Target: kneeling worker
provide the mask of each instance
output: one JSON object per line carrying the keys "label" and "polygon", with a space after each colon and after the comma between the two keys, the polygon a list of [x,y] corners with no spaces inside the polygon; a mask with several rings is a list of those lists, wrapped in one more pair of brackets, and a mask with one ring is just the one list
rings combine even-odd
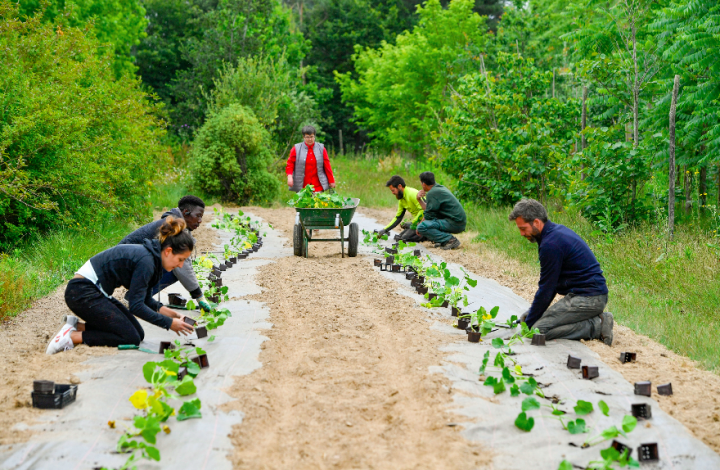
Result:
{"label": "kneeling worker", "polygon": [[380,231],[378,235],[383,235],[390,232],[394,228],[402,221],[405,215],[406,211],[409,211],[412,217],[411,221],[403,223],[401,226],[404,230],[400,235],[401,240],[408,242],[417,242],[424,241],[424,238],[416,233],[417,227],[423,217],[423,210],[417,198],[418,190],[410,187],[406,187],[404,179],[396,174],[386,184],[392,193],[398,200],[398,211],[395,217],[390,224]]}
{"label": "kneeling worker", "polygon": [[[613,342],[613,314],[604,311],[608,298],[608,290],[602,270],[596,258],[584,240],[566,226],[549,222],[546,208],[539,202],[532,199],[524,199],[517,203],[509,216],[509,221],[515,221],[520,233],[532,243],[537,243],[541,268],[539,286],[530,309],[520,318],[531,328],[538,328],[542,334],[546,334],[546,340],[559,339],[581,340],[598,339],[610,346]],[[556,294],[565,295],[556,304],[550,305]]]}
{"label": "kneeling worker", "polygon": [[[162,215],[160,220],[151,222],[135,230],[120,241],[119,245],[134,244],[143,244],[145,239],[153,239],[168,216],[184,220],[188,231],[196,230],[200,225],[204,216],[205,204],[200,198],[192,195],[186,195],[179,200],[178,207],[170,210]],[[187,262],[169,272],[165,272],[157,285],[152,290],[153,295],[178,281],[190,294],[192,298],[199,304],[201,308],[207,311],[211,310],[210,306],[205,299],[197,278],[192,267],[192,260],[188,258]]]}
{"label": "kneeling worker", "polygon": [[417,199],[424,211],[424,220],[417,226],[417,234],[425,237],[429,240],[435,242],[434,248],[441,247],[445,250],[456,249],[460,247],[461,243],[453,234],[461,233],[466,228],[466,215],[462,206],[455,196],[445,187],[435,182],[435,175],[431,172],[424,172],[419,175],[423,190],[418,192]]}

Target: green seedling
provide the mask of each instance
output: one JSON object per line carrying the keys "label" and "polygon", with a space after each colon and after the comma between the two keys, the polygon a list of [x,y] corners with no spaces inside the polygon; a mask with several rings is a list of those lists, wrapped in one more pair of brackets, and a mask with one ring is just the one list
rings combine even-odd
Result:
{"label": "green seedling", "polygon": [[332,192],[314,192],[314,188],[313,185],[307,185],[304,189],[298,192],[292,199],[287,202],[289,206],[297,208],[341,208],[346,206],[352,204],[351,198],[342,198],[339,194]]}

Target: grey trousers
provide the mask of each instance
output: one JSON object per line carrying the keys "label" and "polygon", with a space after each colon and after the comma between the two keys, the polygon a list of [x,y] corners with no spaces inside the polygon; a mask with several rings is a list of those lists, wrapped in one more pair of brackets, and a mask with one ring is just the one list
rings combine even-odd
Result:
{"label": "grey trousers", "polygon": [[608,300],[608,294],[588,297],[570,293],[548,308],[542,316],[532,327],[539,329],[541,333],[546,335],[546,340],[560,339],[581,340],[600,339],[602,321],[599,316],[603,312]]}

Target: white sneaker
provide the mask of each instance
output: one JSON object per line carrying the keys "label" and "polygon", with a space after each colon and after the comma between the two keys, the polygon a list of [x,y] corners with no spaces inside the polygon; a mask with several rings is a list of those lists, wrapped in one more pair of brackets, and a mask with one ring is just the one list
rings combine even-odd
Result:
{"label": "white sneaker", "polygon": [[73,315],[63,315],[62,320],[61,326],[69,325],[73,327],[73,328],[77,328],[77,325],[79,321],[79,318]]}
{"label": "white sneaker", "polygon": [[58,334],[51,340],[46,350],[46,354],[51,355],[59,352],[73,349],[74,345],[71,338],[71,333],[77,330],[73,326],[66,324],[62,328]]}

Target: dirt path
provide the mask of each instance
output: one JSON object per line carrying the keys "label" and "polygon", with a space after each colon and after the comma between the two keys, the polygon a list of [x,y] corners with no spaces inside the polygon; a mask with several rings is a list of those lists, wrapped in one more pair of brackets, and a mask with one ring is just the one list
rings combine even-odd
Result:
{"label": "dirt path", "polygon": [[[70,352],[48,356],[45,352],[49,339],[60,329],[63,314],[72,314],[64,302],[65,283],[51,294],[35,302],[31,307],[14,318],[3,323],[0,332],[0,375],[3,379],[0,383],[0,445],[10,444],[27,441],[33,432],[26,429],[19,430],[12,427],[18,422],[37,422],[46,411],[32,408],[30,395],[33,380],[42,379],[50,380],[60,383],[80,383],[75,374],[84,369],[83,362],[94,357],[116,353],[117,349],[101,347],[91,348],[80,344]],[[193,233],[199,250],[208,249],[218,239],[214,230],[208,228],[211,216]],[[115,293],[115,297],[121,300],[125,292],[119,289]],[[212,214],[212,207],[206,213]]]}
{"label": "dirt path", "polygon": [[[600,356],[607,365],[621,373],[630,382],[649,381],[653,383],[653,398],[661,404],[662,409],[685,425],[695,437],[701,440],[715,451],[720,452],[720,376],[702,369],[691,359],[676,354],[657,342],[626,327],[616,324],[613,347],[609,347],[598,341],[589,341],[585,344]],[[467,232],[458,236],[463,244],[462,249],[450,252],[438,249],[429,249],[447,260],[461,264],[476,274],[495,280],[502,285],[511,288],[515,293],[531,302],[537,287],[539,269],[519,262],[471,241],[478,234]],[[394,214],[393,210],[363,208],[363,212],[382,220],[390,220]],[[634,364],[623,364],[618,360],[620,353],[626,351],[637,352],[639,361]],[[658,396],[655,385],[672,382],[674,396]]]}
{"label": "dirt path", "polygon": [[[452,392],[446,379],[440,374],[428,374],[428,367],[441,364],[444,355],[437,348],[448,337],[431,331],[424,312],[416,308],[410,299],[394,292],[392,285],[375,272],[368,262],[360,258],[341,258],[335,245],[313,244],[310,259],[284,258],[261,269],[258,280],[264,291],[255,298],[268,304],[273,328],[264,332],[269,338],[260,357],[263,367],[247,376],[237,378],[229,393],[238,400],[227,405],[244,413],[243,424],[235,426],[231,437],[236,447],[232,460],[235,467],[242,469],[291,468],[295,469],[356,468],[470,469],[487,467],[492,457],[479,445],[466,441],[452,424],[458,417],[446,411]],[[291,233],[294,211],[250,208],[250,212],[273,224],[276,229]]]}

